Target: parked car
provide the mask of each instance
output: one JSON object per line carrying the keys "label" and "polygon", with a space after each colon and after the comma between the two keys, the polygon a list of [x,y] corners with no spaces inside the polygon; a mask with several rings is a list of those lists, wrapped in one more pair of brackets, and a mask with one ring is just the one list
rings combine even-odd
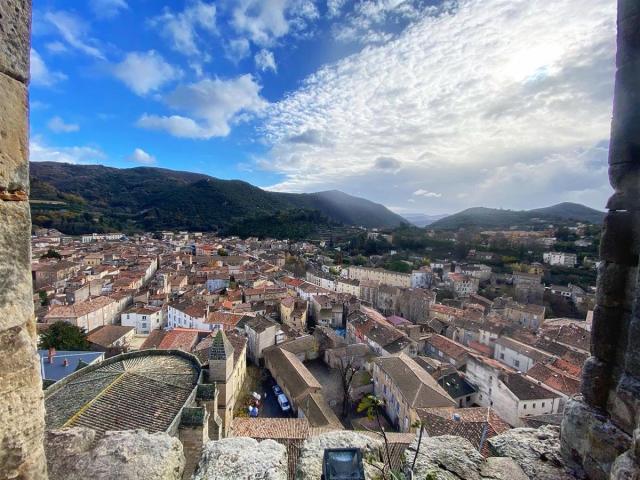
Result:
{"label": "parked car", "polygon": [[282,389],[276,384],[273,387],[273,391],[276,396],[277,396],[283,393]]}
{"label": "parked car", "polygon": [[286,396],[282,393],[280,393],[277,398],[278,403],[280,407],[283,412],[291,411],[291,407],[289,402]]}

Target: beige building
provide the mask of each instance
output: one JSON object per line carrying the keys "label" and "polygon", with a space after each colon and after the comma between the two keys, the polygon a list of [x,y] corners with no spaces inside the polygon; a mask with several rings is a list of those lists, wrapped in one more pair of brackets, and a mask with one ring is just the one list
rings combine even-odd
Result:
{"label": "beige building", "polygon": [[254,317],[245,317],[238,323],[238,327],[242,326],[247,336],[247,355],[254,364],[258,365],[263,357],[263,350],[276,344],[276,336],[279,329],[279,325],[261,315]]}
{"label": "beige building", "polygon": [[79,265],[66,261],[60,261],[56,262],[36,263],[32,265],[32,272],[34,287],[36,290],[46,286],[52,286],[57,287],[62,285],[65,280],[75,275],[79,269]]}
{"label": "beige building", "polygon": [[373,371],[374,391],[377,398],[384,399],[387,415],[401,432],[408,432],[412,429],[412,425],[420,418],[416,409],[423,408],[456,407],[456,403],[428,372],[406,354],[402,353],[397,356],[381,357],[373,360]]}
{"label": "beige building", "polygon": [[280,317],[283,324],[292,328],[303,333],[306,330],[307,318],[308,303],[303,300],[297,299],[293,297],[285,297],[280,304]]}
{"label": "beige building", "polygon": [[411,274],[396,272],[379,268],[373,268],[354,266],[350,266],[348,269],[348,278],[360,281],[370,281],[377,282],[388,285],[407,288],[411,287]]}
{"label": "beige building", "polygon": [[227,436],[232,426],[234,408],[241,391],[246,375],[246,339],[234,332],[227,334],[219,329],[215,336],[209,337],[211,342],[208,353],[209,373],[209,382],[217,384],[218,396],[218,412],[223,424],[223,434]]}
{"label": "beige building", "polygon": [[114,324],[119,315],[122,310],[120,302],[113,299],[107,296],[101,296],[86,301],[64,306],[55,306],[45,315],[44,319],[46,323],[54,323],[58,321],[64,321],[72,324],[89,332],[101,326]]}

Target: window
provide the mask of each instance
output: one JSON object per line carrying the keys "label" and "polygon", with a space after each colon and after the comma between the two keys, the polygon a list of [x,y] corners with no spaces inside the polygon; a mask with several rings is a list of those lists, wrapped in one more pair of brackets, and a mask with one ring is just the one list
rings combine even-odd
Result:
{"label": "window", "polygon": [[503,360],[504,360],[504,353],[500,353],[500,359]]}
{"label": "window", "polygon": [[523,404],[523,409],[526,409],[527,407],[527,405],[525,404]]}
{"label": "window", "polygon": [[521,366],[520,365],[520,364],[519,360],[515,360],[514,362],[514,366],[517,367]]}
{"label": "window", "polygon": [[542,408],[546,407],[545,406],[545,402],[542,402]]}
{"label": "window", "polygon": [[535,410],[536,406],[536,403],[533,403],[533,407]]}

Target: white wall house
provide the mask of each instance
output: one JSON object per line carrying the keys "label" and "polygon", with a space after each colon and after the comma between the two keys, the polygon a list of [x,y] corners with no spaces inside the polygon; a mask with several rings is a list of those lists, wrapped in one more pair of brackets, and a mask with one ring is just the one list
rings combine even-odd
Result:
{"label": "white wall house", "polygon": [[552,266],[556,266],[575,267],[577,263],[577,255],[573,253],[559,252],[545,252],[543,255],[543,261],[548,264]]}
{"label": "white wall house", "polygon": [[526,372],[537,362],[545,363],[552,360],[553,356],[547,353],[524,344],[508,337],[501,337],[495,341],[494,354],[493,358],[510,367],[517,371]]}
{"label": "white wall house", "polygon": [[206,308],[201,308],[191,305],[185,307],[168,305],[167,312],[167,328],[189,328],[196,329],[206,321],[208,313]]}
{"label": "white wall house", "polygon": [[122,313],[121,318],[121,324],[124,326],[130,326],[135,328],[135,334],[148,334],[153,330],[163,328],[165,325],[165,320],[163,310],[160,308],[148,307],[138,307]]}
{"label": "white wall house", "polygon": [[481,406],[491,407],[498,412],[501,418],[514,427],[525,426],[522,418],[527,416],[558,413],[561,406],[562,396],[530,380],[523,375],[503,368],[494,360],[472,357],[467,362],[466,380],[478,389],[475,395],[475,403]]}

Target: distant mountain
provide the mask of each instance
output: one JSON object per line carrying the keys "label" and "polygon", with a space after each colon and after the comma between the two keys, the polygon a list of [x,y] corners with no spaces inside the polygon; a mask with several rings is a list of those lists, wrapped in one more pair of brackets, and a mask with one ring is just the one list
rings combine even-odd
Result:
{"label": "distant mountain", "polygon": [[524,226],[545,223],[554,223],[572,221],[601,224],[606,213],[579,204],[566,202],[548,207],[521,211],[476,207],[467,209],[439,220],[431,224],[429,228],[444,230],[456,230],[462,228],[506,228],[514,226]]}
{"label": "distant mountain", "polygon": [[147,167],[119,169],[97,165],[76,165],[53,162],[34,162],[30,164],[31,182],[32,217],[35,225],[57,228],[64,232],[74,234],[103,230],[142,230],[183,229],[208,231],[219,230],[225,233],[254,235],[303,236],[319,225],[340,224],[382,228],[395,227],[405,222],[403,218],[379,204],[338,191],[298,194],[265,191],[246,182],[235,180],[222,180],[202,174]]}
{"label": "distant mountain", "polygon": [[435,215],[430,215],[419,213],[409,213],[401,215],[412,224],[418,227],[424,227],[433,223],[438,220],[439,220],[448,216],[447,214]]}

